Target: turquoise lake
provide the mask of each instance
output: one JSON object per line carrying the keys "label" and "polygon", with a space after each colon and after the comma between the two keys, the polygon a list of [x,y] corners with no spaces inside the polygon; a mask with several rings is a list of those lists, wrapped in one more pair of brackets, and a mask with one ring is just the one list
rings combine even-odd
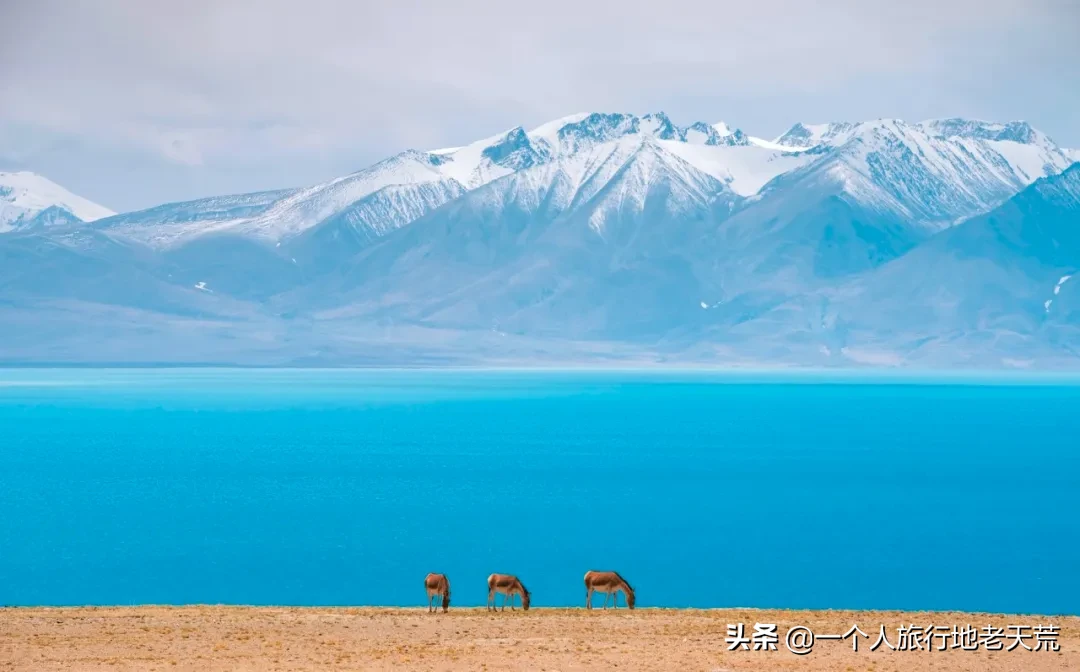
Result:
{"label": "turquoise lake", "polygon": [[426,605],[421,579],[431,570],[449,574],[455,605],[483,605],[490,572],[517,573],[532,593],[534,606],[582,605],[587,569],[617,569],[636,587],[639,606],[932,609],[1055,614],[1080,612],[1080,383],[1062,378],[875,378],[870,376],[621,372],[0,369],[0,605],[199,603],[318,605]]}

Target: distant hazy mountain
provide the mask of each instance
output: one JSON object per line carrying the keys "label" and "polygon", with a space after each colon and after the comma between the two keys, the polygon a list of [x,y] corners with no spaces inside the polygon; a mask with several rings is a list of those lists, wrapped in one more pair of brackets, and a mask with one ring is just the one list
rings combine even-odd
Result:
{"label": "distant hazy mountain", "polygon": [[110,216],[113,212],[74,194],[45,178],[30,172],[0,172],[0,233],[14,230],[91,221]]}
{"label": "distant hazy mountain", "polygon": [[298,190],[279,190],[238,195],[213,197],[184,202],[166,204],[143,210],[116,215],[96,221],[95,228],[118,234],[156,246],[164,246],[187,235],[212,233],[261,214],[277,201],[293,194]]}
{"label": "distant hazy mountain", "polygon": [[1079,261],[1075,155],[1024,122],[996,123],[960,119],[799,124],[770,142],[719,122],[678,125],[665,115],[586,113],[561,118],[530,130],[518,127],[460,147],[404,152],[364,169],[313,187],[202,199],[86,221],[102,211],[32,190],[8,200],[24,204],[0,240],[0,316],[19,332],[0,349],[0,360],[303,363],[566,361],[697,361],[757,364],[1043,366],[1080,365],[1077,303],[1069,279]]}

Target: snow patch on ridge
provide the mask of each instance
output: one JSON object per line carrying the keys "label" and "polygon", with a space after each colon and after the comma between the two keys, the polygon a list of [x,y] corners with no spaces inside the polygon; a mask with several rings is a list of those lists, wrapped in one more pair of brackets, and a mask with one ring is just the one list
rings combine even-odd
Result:
{"label": "snow patch on ridge", "polygon": [[778,143],[753,136],[748,136],[748,140],[753,144],[759,147],[773,151],[793,152],[794,153],[804,152],[812,148],[811,146],[801,147],[783,145]]}
{"label": "snow patch on ridge", "polygon": [[721,136],[730,136],[733,132],[727,123],[723,121],[719,121],[711,125],[717,132]]}
{"label": "snow patch on ridge", "polygon": [[[1070,274],[1061,277],[1053,290],[1053,296],[1055,297],[1059,295],[1063,285],[1071,279],[1074,275]],[[1049,314],[1054,298],[1052,297],[1044,302],[1045,313]]]}
{"label": "snow patch on ridge", "polygon": [[748,197],[754,195],[767,183],[775,177],[810,163],[817,157],[788,151],[784,148],[770,149],[754,144],[745,146],[699,145],[661,140],[660,145],[667,151],[679,157],[694,167],[726,184],[737,194]]}

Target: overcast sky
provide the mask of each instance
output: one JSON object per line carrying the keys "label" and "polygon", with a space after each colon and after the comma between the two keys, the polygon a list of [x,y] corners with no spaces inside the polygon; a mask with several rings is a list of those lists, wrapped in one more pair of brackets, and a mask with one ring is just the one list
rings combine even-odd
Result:
{"label": "overcast sky", "polygon": [[1069,0],[895,0],[612,1],[552,0],[520,4],[505,0],[334,2],[326,0],[0,0],[0,170],[32,170],[117,211],[209,195],[310,184],[355,170],[405,148],[428,149],[465,143],[521,124],[527,128],[578,111],[666,112],[678,123],[726,121],[752,135],[772,138],[796,122],[958,116],[998,120],[1026,119],[1065,146],[1080,146],[1080,2]]}

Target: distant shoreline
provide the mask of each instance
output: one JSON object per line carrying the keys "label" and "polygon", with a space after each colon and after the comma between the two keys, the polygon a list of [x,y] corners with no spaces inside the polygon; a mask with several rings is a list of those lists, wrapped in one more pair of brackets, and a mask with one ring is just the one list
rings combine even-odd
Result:
{"label": "distant shoreline", "polygon": [[953,369],[878,368],[874,367],[728,366],[692,363],[604,364],[591,363],[585,364],[551,363],[494,365],[490,364],[415,364],[366,364],[331,366],[222,364],[208,363],[41,363],[0,361],[0,373],[20,371],[183,372],[259,372],[349,374],[378,373],[481,374],[578,374],[658,376],[667,374],[698,378],[711,378],[728,382],[774,382],[816,384],[930,384],[942,385],[1036,383],[1080,385],[1080,370],[983,368]]}

